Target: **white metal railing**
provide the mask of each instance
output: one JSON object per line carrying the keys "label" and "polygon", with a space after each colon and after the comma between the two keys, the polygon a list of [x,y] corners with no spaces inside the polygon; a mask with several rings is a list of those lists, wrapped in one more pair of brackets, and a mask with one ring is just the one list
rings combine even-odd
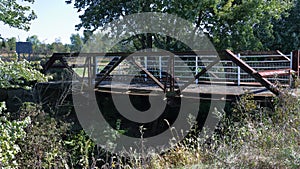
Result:
{"label": "white metal railing", "polygon": [[[196,83],[208,81],[213,82],[230,83],[238,85],[245,83],[249,84],[257,81],[230,60],[223,60],[214,66],[206,73],[194,82]],[[183,83],[191,79],[210,63],[211,63],[218,57],[212,55],[198,56],[185,55],[181,56],[175,56],[174,61],[174,76],[177,83]],[[244,55],[239,54],[236,55],[254,69],[258,71],[273,70],[291,68],[291,54],[285,55],[285,58],[281,55]],[[168,74],[171,74],[170,67],[169,56],[152,56],[148,57],[144,56],[134,56],[134,60],[140,63],[145,68],[151,72],[156,77],[162,81],[166,79]],[[150,81],[146,74],[142,72],[139,68],[126,59],[121,64],[110,73],[116,80],[127,80],[134,77],[136,82],[142,81],[140,82]],[[94,73],[97,74],[116,56],[95,56]],[[278,81],[283,84],[290,84],[290,77],[286,76],[278,76],[276,77],[267,78],[271,81]],[[77,70],[79,76],[81,71]],[[84,61],[82,60],[82,66]]]}

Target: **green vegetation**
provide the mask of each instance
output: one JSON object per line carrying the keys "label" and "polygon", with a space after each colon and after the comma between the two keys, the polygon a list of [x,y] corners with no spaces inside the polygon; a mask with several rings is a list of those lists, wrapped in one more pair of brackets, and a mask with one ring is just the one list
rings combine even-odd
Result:
{"label": "green vegetation", "polygon": [[[0,3],[0,21],[1,21],[5,24],[7,24],[12,27],[14,27],[20,29],[29,30],[30,28],[30,22],[35,19],[36,19],[37,15],[31,10],[30,6],[25,5],[21,3],[16,0],[1,0]],[[25,2],[30,3],[34,3],[34,0],[22,0]]]}
{"label": "green vegetation", "polygon": [[11,120],[7,118],[9,118],[9,114],[4,114],[4,112],[3,112],[6,108],[5,103],[1,101],[0,106],[0,117],[1,115],[0,122],[0,166],[4,168],[13,168],[18,166],[17,159],[16,155],[17,156],[21,151],[21,150],[17,142],[18,140],[22,140],[26,135],[25,129],[30,123],[30,118],[28,117],[22,120]]}
{"label": "green vegetation", "polygon": [[[195,30],[199,29],[203,29],[210,38],[217,50],[227,49],[231,49],[235,51],[248,50],[271,50],[284,49],[293,46],[293,49],[299,48],[299,36],[298,27],[299,19],[294,16],[299,16],[299,7],[297,7],[299,0],[288,1],[274,0],[269,1],[259,0],[229,0],[225,1],[197,0],[176,1],[162,0],[136,0],[128,2],[110,1],[111,2],[92,0],[68,0],[67,3],[74,3],[74,7],[85,12],[80,16],[81,22],[75,27],[78,29],[83,28],[91,32],[102,28],[105,24],[130,14],[146,12],[159,12],[173,14],[189,21],[195,25]],[[138,49],[144,49],[154,47],[165,49],[164,45],[169,45],[166,49],[176,49],[176,43],[172,43],[172,39],[168,37],[162,37],[156,34],[151,34],[147,33],[127,40],[127,43],[134,43],[134,47]],[[126,31],[127,28],[120,28],[119,32]],[[289,38],[291,35],[295,39],[292,43]],[[114,33],[111,29],[110,34]]]}
{"label": "green vegetation", "polygon": [[[124,3],[120,3],[115,1],[108,2],[100,1],[98,5],[96,1],[78,0],[68,1],[72,3],[79,11],[83,10],[84,12],[81,17],[81,23],[77,24],[77,29],[84,28],[83,38],[78,34],[73,34],[70,36],[71,44],[62,44],[59,39],[50,44],[46,44],[40,41],[36,35],[28,37],[26,41],[33,43],[33,53],[50,55],[54,52],[78,52],[82,50],[89,51],[94,49],[84,49],[85,44],[91,36],[95,30],[100,29],[104,25],[123,16],[141,12],[162,12],[176,15],[194,23],[196,30],[202,28],[213,43],[217,50],[227,49],[231,49],[237,52],[247,50],[280,50],[286,54],[300,47],[300,40],[298,28],[299,22],[299,0],[285,1],[276,0],[268,1],[258,0],[244,1],[236,1],[232,0],[228,1],[193,0],[185,1],[132,1]],[[138,49],[143,49],[151,47],[157,47],[162,49],[177,50],[182,50],[182,45],[179,44],[170,37],[165,37],[155,34],[144,34],[124,40],[123,45],[131,45],[131,47]],[[11,52],[15,51],[15,37],[2,37],[1,52]],[[101,39],[97,37],[96,42],[101,48],[105,48],[106,44]],[[10,9],[0,8],[0,15],[13,10],[12,6]],[[0,18],[4,23],[7,18]],[[97,51],[105,51],[102,49],[97,49]],[[6,3],[9,1],[4,1],[0,3]],[[13,0],[11,4],[16,4]],[[29,23],[24,22],[28,26]],[[100,5],[103,3],[107,5]],[[122,32],[123,30],[117,30]]]}
{"label": "green vegetation", "polygon": [[[37,35],[35,35],[31,36],[26,39],[26,42],[31,42],[32,44],[33,54],[32,52],[31,56],[36,57],[46,56],[50,56],[54,53],[66,53],[70,52],[74,53],[79,52],[104,52],[108,45],[103,42],[103,39],[101,34],[95,38],[94,42],[98,45],[96,46],[89,46],[89,48],[85,45],[84,44],[89,35],[85,33],[84,32],[84,36],[82,37],[78,34],[73,34],[70,36],[71,44],[64,44],[59,40],[61,39],[56,39],[55,42],[48,44],[40,41],[40,40]],[[17,54],[15,53],[16,49],[16,40],[15,36],[10,38],[2,39],[2,42],[0,46],[0,57],[2,54],[4,58],[4,56],[13,57]]]}
{"label": "green vegetation", "polygon": [[[290,95],[288,89],[282,89],[285,94],[278,97],[274,98],[272,106],[264,107],[253,100],[253,96],[249,94],[242,97],[234,104],[229,112],[215,111],[215,115],[220,118],[220,122],[212,135],[207,135],[208,131],[204,128],[201,133],[191,135],[185,140],[177,144],[169,151],[162,154],[149,153],[143,154],[136,152],[130,152],[132,156],[126,160],[122,157],[117,155],[113,155],[97,146],[81,128],[74,130],[77,124],[73,121],[68,120],[72,112],[71,107],[63,112],[57,108],[45,109],[42,104],[25,102],[18,112],[10,112],[5,111],[5,104],[1,102],[0,113],[0,165],[4,168],[98,168],[104,167],[111,168],[190,168],[283,168],[300,168],[300,150],[299,146],[300,140],[300,99]],[[12,76],[11,70],[1,68],[3,72],[7,72],[2,78],[6,77],[19,85],[7,84],[5,80],[0,81],[2,86],[18,87],[30,88],[31,83],[27,83],[26,77],[20,76],[24,79],[21,84],[19,76]],[[34,63],[14,62],[6,62],[6,65],[10,65],[13,69],[20,71],[27,71],[34,72],[38,70],[36,66],[25,68],[29,65]],[[42,81],[47,80],[47,77],[33,76],[34,81]],[[106,132],[113,137],[113,131]],[[141,136],[141,143],[146,140]],[[170,132],[175,132],[172,128]]]}
{"label": "green vegetation", "polygon": [[[63,96],[55,96],[49,95],[40,102],[24,102],[22,107],[16,112],[7,112],[5,102],[0,102],[0,168],[127,168],[241,168],[300,168],[300,99],[290,95],[290,91],[282,88],[284,94],[273,99],[272,106],[263,106],[253,100],[252,94],[241,97],[228,113],[217,109],[214,114],[220,118],[220,122],[212,135],[204,128],[200,134],[196,128],[188,138],[177,144],[169,151],[162,154],[152,153],[143,154],[136,152],[128,152],[133,156],[126,158],[111,154],[97,146],[93,141],[81,128],[74,114],[73,105],[65,101],[68,96],[69,88],[65,92],[57,91]],[[282,49],[286,52],[300,47],[298,27],[294,22],[299,23],[299,1],[282,1],[276,0],[266,1],[260,0],[236,1],[232,0],[224,1],[212,1],[208,0],[198,1],[191,0],[185,1],[135,1],[121,2],[113,1],[75,0],[75,8],[85,11],[77,28],[85,28],[84,37],[77,35],[71,35],[72,44],[63,44],[58,40],[51,44],[44,44],[35,36],[28,37],[27,41],[32,43],[34,52],[49,55],[54,52],[71,52],[99,50],[98,46],[91,46],[87,50],[81,45],[91,37],[92,32],[103,25],[124,15],[140,12],[165,12],[177,15],[194,23],[196,28],[204,28],[214,44],[219,49],[230,48],[236,50],[267,50]],[[2,40],[1,53],[9,53],[12,61],[0,61],[0,93],[19,88],[34,91],[34,85],[38,82],[45,82],[50,78],[40,73],[40,62],[16,61],[15,48],[16,37]],[[1,0],[0,5],[0,21],[13,27],[28,30],[30,21],[36,17],[29,7],[19,5],[16,0]],[[158,47],[160,43],[166,44],[171,39],[151,34],[143,34],[128,40],[129,45],[133,41],[136,48]],[[107,138],[116,138],[116,133],[123,134],[131,130],[119,129],[123,122],[119,119],[115,119],[118,131],[107,129]],[[100,36],[96,36],[93,40],[105,47]],[[74,71],[82,74],[83,70],[79,68]],[[32,4],[35,0],[23,0]],[[46,102],[50,100],[56,100],[54,104]],[[146,140],[141,136],[141,144]],[[145,130],[141,126],[141,133]],[[94,5],[96,1],[99,5]],[[159,44],[154,41],[159,40]]]}
{"label": "green vegetation", "polygon": [[29,88],[31,83],[32,84],[33,84],[37,82],[45,82],[50,77],[47,77],[39,71],[41,70],[40,62],[31,62],[25,61],[27,60],[16,62],[18,61],[5,62],[0,59],[0,73],[1,71],[0,78],[0,88]]}

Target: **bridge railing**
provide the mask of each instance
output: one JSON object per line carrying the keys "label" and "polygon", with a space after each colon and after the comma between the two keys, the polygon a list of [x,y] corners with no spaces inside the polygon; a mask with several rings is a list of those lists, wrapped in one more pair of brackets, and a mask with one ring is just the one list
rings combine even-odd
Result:
{"label": "bridge railing", "polygon": [[[290,69],[291,67],[291,59],[292,55],[291,54],[285,55],[278,54],[276,55],[272,54],[274,55],[240,55],[240,58],[243,60],[250,66],[256,70],[260,72],[263,71],[273,70],[284,69]],[[275,81],[279,82],[283,84],[289,85],[291,81],[291,77],[290,76],[282,75],[276,75],[272,77],[267,78],[269,79],[268,80],[274,83]],[[253,78],[248,74],[242,70],[241,70],[239,75],[238,73],[238,83],[251,83],[255,82],[255,79]]]}
{"label": "bridge railing", "polygon": [[[185,55],[175,56],[173,63],[170,63],[170,56],[135,56],[134,60],[138,62],[162,82],[164,82],[173,75],[176,82],[177,83],[185,83],[209,64],[212,63],[217,56],[215,55]],[[224,83],[238,85],[258,85],[255,79],[238,66],[229,60],[221,60],[220,63],[214,66],[206,73],[194,82],[197,83]],[[244,61],[255,70],[260,71],[283,69],[291,68],[291,61],[290,63],[291,54],[285,55],[280,54],[256,55],[247,55],[237,54],[238,57]],[[151,83],[151,79],[149,79],[147,74],[133,64],[129,60],[125,60],[111,72],[109,78],[113,76],[115,81],[126,81],[131,80],[132,83],[144,83],[146,82]],[[105,57],[107,58],[98,57],[97,62],[97,73],[99,73],[112,58],[117,56]],[[288,85],[290,82],[290,76],[278,76],[274,75],[274,77],[267,78],[272,82],[278,81],[282,84]],[[173,64],[173,74],[169,64]]]}
{"label": "bridge railing", "polygon": [[[252,76],[247,73],[240,67],[233,63],[232,61],[228,60],[222,60],[220,65],[218,65],[212,68],[208,73],[218,76],[222,75],[222,78],[219,78],[219,80],[226,80],[228,84],[245,85],[255,85],[258,83],[257,82]],[[280,69],[287,69],[291,68],[291,64],[289,59],[292,55],[284,55],[284,57],[281,55],[244,55],[238,54],[236,55],[251,67],[257,71],[277,70]],[[267,78],[272,82],[276,81],[281,83],[282,84],[289,84],[290,82],[290,77],[288,76],[279,75],[275,75],[272,77]],[[216,81],[215,76],[211,76],[207,77],[203,76],[200,80],[213,79]],[[223,71],[218,71],[218,70],[222,70]]]}
{"label": "bridge railing", "polygon": [[[147,70],[162,83],[169,83],[169,78],[174,77],[175,83],[180,84],[184,83],[190,80],[198,73],[217,59],[217,55],[213,54],[180,54],[176,55],[156,53],[135,55],[130,59],[127,58],[123,60],[106,76],[105,81],[112,79],[117,82],[122,82],[126,81],[132,83],[154,83],[147,73],[141,70],[134,61]],[[222,59],[219,63],[215,65],[197,80],[195,80],[195,83],[223,83],[237,85],[259,85],[255,79],[241,68],[235,64],[230,60]],[[119,61],[124,55],[114,54],[104,55],[98,54],[92,54],[88,56],[83,55],[74,57],[67,57],[67,61],[69,65],[73,66],[73,70],[84,79],[87,79],[89,73],[100,76],[109,69],[109,65],[113,65]],[[291,68],[291,54],[284,55],[280,53],[276,53],[274,54],[237,54],[237,56],[257,71],[275,70],[282,69],[287,69]],[[278,81],[282,84],[290,84],[290,76],[277,76],[275,75],[267,78],[272,82]]]}

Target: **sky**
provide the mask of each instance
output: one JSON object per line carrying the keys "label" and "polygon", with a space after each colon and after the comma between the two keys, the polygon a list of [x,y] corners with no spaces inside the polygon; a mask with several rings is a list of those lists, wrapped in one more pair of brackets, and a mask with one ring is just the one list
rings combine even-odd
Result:
{"label": "sky", "polygon": [[72,4],[68,5],[65,2],[65,0],[35,0],[35,3],[32,5],[28,3],[31,7],[35,12],[38,18],[31,22],[30,30],[28,32],[7,26],[0,22],[0,33],[3,38],[7,38],[16,37],[18,41],[25,41],[28,36],[37,35],[40,41],[46,43],[50,43],[55,42],[56,39],[60,39],[61,42],[65,44],[70,44],[70,38],[71,34],[75,34],[78,33],[82,36],[82,30],[78,31],[75,30],[75,25],[80,23],[80,19],[76,9],[75,10]]}

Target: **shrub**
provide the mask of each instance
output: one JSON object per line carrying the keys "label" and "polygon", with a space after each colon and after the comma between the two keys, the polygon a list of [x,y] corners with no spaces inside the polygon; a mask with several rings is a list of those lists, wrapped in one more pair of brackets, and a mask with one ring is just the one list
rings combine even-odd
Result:
{"label": "shrub", "polygon": [[31,122],[30,117],[28,117],[23,120],[9,120],[7,116],[8,116],[8,112],[4,115],[3,116],[3,112],[5,109],[5,103],[1,101],[0,106],[0,158],[0,167],[3,168],[16,168],[21,164],[17,162],[17,157],[16,159],[17,154],[21,152],[20,145],[20,141],[26,137],[26,134],[25,129],[30,123]]}
{"label": "shrub", "polygon": [[65,168],[68,164],[68,153],[64,145],[63,137],[65,137],[68,130],[68,124],[60,122],[53,118],[47,113],[40,109],[40,107],[34,104],[26,103],[22,109],[21,117],[31,117],[32,123],[24,130],[27,132],[27,136],[20,143],[20,148],[22,152],[18,157],[18,163],[22,164],[21,168]]}
{"label": "shrub", "polygon": [[81,168],[89,168],[93,165],[95,165],[95,161],[93,161],[95,144],[85,133],[82,129],[78,134],[69,135],[71,136],[64,142],[66,147],[68,147],[68,151],[70,155],[70,162],[72,167]]}
{"label": "shrub", "polygon": [[36,82],[43,82],[47,81],[49,77],[43,75],[40,71],[42,68],[39,63],[40,62],[29,62],[25,60],[23,61],[15,61],[5,62],[0,59],[0,88],[30,88],[31,85]]}

